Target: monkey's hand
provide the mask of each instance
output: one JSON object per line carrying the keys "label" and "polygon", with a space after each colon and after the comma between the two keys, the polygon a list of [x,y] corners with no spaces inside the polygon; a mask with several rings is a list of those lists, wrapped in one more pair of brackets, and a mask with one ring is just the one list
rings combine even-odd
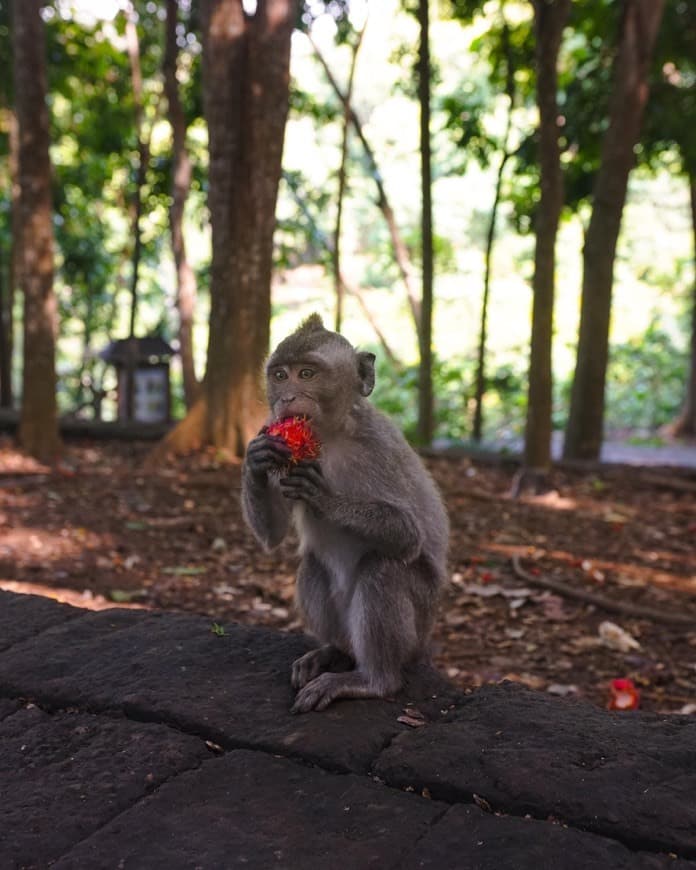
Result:
{"label": "monkey's hand", "polygon": [[291,450],[281,438],[271,436],[263,432],[248,443],[244,463],[244,468],[254,481],[263,481],[272,470],[280,468],[288,464],[291,457]]}
{"label": "monkey's hand", "polygon": [[321,511],[327,500],[331,498],[333,494],[331,488],[323,475],[320,463],[315,460],[306,460],[292,466],[288,474],[280,480],[281,492],[285,498],[301,501],[317,510]]}

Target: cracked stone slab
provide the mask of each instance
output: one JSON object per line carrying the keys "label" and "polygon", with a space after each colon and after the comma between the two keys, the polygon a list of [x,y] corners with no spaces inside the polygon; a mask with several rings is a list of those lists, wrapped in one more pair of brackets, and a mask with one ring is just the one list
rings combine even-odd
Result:
{"label": "cracked stone slab", "polygon": [[182,771],[198,766],[210,753],[202,741],[156,724],[136,723],[80,713],[48,714],[36,707],[29,706],[4,719],[0,724],[0,865],[4,868],[42,868],[141,799],[163,782]]}
{"label": "cracked stone slab", "polygon": [[94,612],[47,630],[43,634],[0,654],[0,693],[12,697],[28,697],[53,708],[71,706],[121,711],[133,718],[166,722],[229,747],[255,748],[303,758],[330,768],[364,773],[381,750],[404,726],[396,722],[404,703],[379,703],[369,700],[337,703],[321,714],[291,715],[294,693],[289,682],[291,662],[311,647],[305,637],[236,625],[228,626],[223,637],[212,633],[210,619],[191,615],[124,610]]}
{"label": "cracked stone slab", "polygon": [[554,817],[578,828],[595,832],[645,850],[671,852],[694,859],[696,853],[696,720],[690,717],[627,713],[614,715],[583,703],[552,698],[509,683],[501,686],[487,686],[464,698],[450,722],[433,724],[398,736],[377,761],[373,770],[393,786],[428,787],[434,798],[470,804],[475,794],[487,800],[494,809],[517,816]]}
{"label": "cracked stone slab", "polygon": [[55,865],[56,870],[76,870],[121,867],[145,867],[151,870],[194,867],[215,869],[242,865],[249,870],[273,868],[339,868],[343,870],[400,867],[403,858],[445,810],[446,806],[376,784],[365,777],[333,774],[285,759],[275,758],[261,753],[239,750],[205,763],[201,768],[179,777],[75,847]]}
{"label": "cracked stone slab", "polygon": [[399,870],[459,870],[565,870],[596,870],[603,867],[612,870],[696,870],[696,863],[674,859],[670,856],[631,851],[621,844],[604,837],[579,831],[551,822],[495,815],[481,811],[476,806],[453,806],[428,832],[405,859]]}
{"label": "cracked stone slab", "polygon": [[493,816],[472,807],[449,808],[445,804],[395,790],[354,775],[337,775],[289,761],[242,750],[205,763],[202,767],[176,779],[75,847],[54,866],[60,870],[74,870],[140,866],[150,869],[244,867],[261,870],[271,867],[340,870],[414,870],[421,867],[458,868],[469,870],[558,870],[594,870],[598,867],[627,870],[694,870],[696,866],[662,856],[634,853],[611,840],[544,822]]}
{"label": "cracked stone slab", "polygon": [[39,596],[0,592],[0,651],[37,635],[54,625],[79,616],[80,611],[67,605]]}

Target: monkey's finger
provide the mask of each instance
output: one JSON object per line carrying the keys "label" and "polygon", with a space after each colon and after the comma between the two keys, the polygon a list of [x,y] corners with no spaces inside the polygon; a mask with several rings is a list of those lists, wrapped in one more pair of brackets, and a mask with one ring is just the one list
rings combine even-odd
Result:
{"label": "monkey's finger", "polygon": [[336,698],[335,686],[336,674],[324,673],[307,683],[298,693],[291,711],[295,713],[304,713],[313,710],[323,710]]}
{"label": "monkey's finger", "polygon": [[286,478],[288,480],[294,482],[298,482],[302,481],[313,487],[317,492],[323,492],[327,491],[327,485],[324,477],[316,468],[305,465],[297,465],[292,468]]}
{"label": "monkey's finger", "polygon": [[247,451],[247,455],[252,455],[259,453],[270,452],[281,456],[284,458],[289,458],[291,454],[291,450],[285,442],[281,439],[276,439],[266,436],[255,439],[248,444]]}
{"label": "monkey's finger", "polygon": [[255,462],[256,461],[264,461],[287,462],[289,458],[289,454],[282,453],[271,449],[258,449],[250,453],[247,454],[247,461]]}
{"label": "monkey's finger", "polygon": [[323,472],[321,464],[318,460],[314,459],[304,459],[299,462],[297,466],[298,469],[313,471],[317,473],[318,475],[323,477]]}
{"label": "monkey's finger", "polygon": [[253,467],[261,463],[270,463],[276,465],[284,465],[289,462],[290,454],[289,452],[280,451],[268,446],[259,446],[248,452],[245,458],[247,463]]}
{"label": "monkey's finger", "polygon": [[317,493],[313,488],[306,486],[304,481],[290,481],[286,478],[281,478],[280,485],[282,495],[287,498],[299,500],[311,500]]}
{"label": "monkey's finger", "polygon": [[307,686],[299,692],[291,709],[291,713],[296,714],[309,712],[314,708],[313,699],[304,692]]}

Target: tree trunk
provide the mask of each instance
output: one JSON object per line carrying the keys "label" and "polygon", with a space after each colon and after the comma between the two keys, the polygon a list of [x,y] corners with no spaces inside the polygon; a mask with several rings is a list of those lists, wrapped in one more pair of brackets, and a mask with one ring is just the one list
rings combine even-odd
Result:
{"label": "tree trunk", "polygon": [[535,19],[536,43],[537,102],[539,110],[539,141],[540,197],[536,219],[535,264],[533,283],[533,304],[527,411],[524,454],[524,466],[535,475],[548,473],[551,461],[552,412],[552,348],[555,283],[555,253],[557,232],[563,201],[563,184],[558,137],[557,64],[562,35],[570,10],[571,0],[533,0]]}
{"label": "tree trunk", "polygon": [[[685,402],[680,416],[673,426],[670,433],[677,437],[696,437],[696,278],[695,276],[692,297],[690,351],[690,355]],[[694,264],[696,268],[696,171],[690,171],[689,176],[691,212],[694,250]]]}
{"label": "tree trunk", "polygon": [[19,141],[17,118],[13,109],[7,108],[8,125],[9,155],[8,161],[9,169],[11,212],[11,239],[6,263],[4,263],[2,292],[0,302],[0,407],[9,408],[13,407],[14,393],[12,380],[13,368],[14,338],[14,299],[19,277],[19,258],[21,234],[21,223],[19,209]]}
{"label": "tree trunk", "polygon": [[[514,68],[507,23],[503,20],[502,41],[507,64],[506,79],[506,93],[508,100],[508,112],[502,148],[502,155],[497,174],[493,204],[491,211],[486,241],[484,283],[480,323],[474,403],[474,412],[472,437],[475,442],[481,442],[483,431],[483,401],[486,389],[486,374],[485,370],[486,356],[488,309],[489,304],[493,249],[495,238],[498,210],[500,203],[503,177],[506,165],[512,155],[509,150],[509,142],[512,129],[512,120],[515,97]],[[504,3],[500,3],[501,13],[503,13]]]}
{"label": "tree trunk", "polygon": [[614,81],[609,110],[609,125],[602,144],[601,160],[594,187],[592,213],[584,244],[581,314],[576,365],[564,449],[565,459],[597,459],[600,454],[603,432],[605,378],[609,352],[609,337],[614,258],[630,172],[635,162],[634,147],[638,139],[648,94],[648,72],[666,0],[625,0],[614,72]]}
{"label": "tree trunk", "polygon": [[133,246],[131,258],[131,302],[128,351],[125,369],[125,387],[126,399],[125,404],[126,420],[134,420],[136,351],[135,330],[138,300],[138,288],[140,265],[142,253],[141,221],[143,208],[142,193],[145,182],[149,157],[149,145],[144,135],[144,114],[142,77],[140,57],[140,44],[137,29],[134,6],[129,2],[127,9],[125,34],[127,51],[129,57],[135,113],[137,142],[137,163],[132,214],[132,228]]}
{"label": "tree trunk", "polygon": [[202,0],[204,108],[208,124],[210,160],[208,201],[212,223],[211,305],[207,366],[201,398],[162,446],[160,453],[208,444],[240,457],[249,439],[255,435],[266,413],[260,374],[268,348],[270,326],[273,241],[276,202],[289,97],[289,64],[291,35],[297,12],[297,0],[259,0],[255,14],[244,13],[241,0]]}
{"label": "tree trunk", "polygon": [[19,208],[22,231],[20,272],[24,301],[23,395],[18,439],[24,449],[43,461],[55,461],[60,451],[57,414],[55,359],[56,302],[53,290],[53,246],[51,176],[49,149],[49,118],[46,100],[47,86],[44,25],[40,14],[41,0],[14,0],[12,6],[15,101],[19,133]]}
{"label": "tree trunk", "polygon": [[422,268],[422,290],[418,336],[420,356],[419,373],[417,434],[420,445],[429,445],[432,441],[434,432],[432,366],[433,257],[432,175],[431,160],[430,120],[431,116],[430,95],[429,0],[418,0],[418,17],[420,28],[420,47],[418,59],[418,89],[420,109],[420,152],[422,203],[421,226]]}
{"label": "tree trunk", "polygon": [[192,166],[186,147],[187,124],[179,93],[177,77],[177,62],[178,52],[176,34],[178,15],[178,0],[167,0],[166,39],[163,65],[164,85],[168,106],[168,118],[172,131],[172,201],[169,212],[172,246],[176,270],[177,292],[177,306],[179,317],[179,347],[182,369],[185,404],[189,411],[198,396],[200,387],[195,374],[193,346],[193,327],[197,293],[196,277],[187,257],[183,226],[184,212],[192,178]]}
{"label": "tree trunk", "polygon": [[12,366],[12,357],[11,338],[12,332],[11,279],[11,269],[7,263],[4,247],[0,246],[0,407],[7,408],[12,408],[12,390],[11,386]]}

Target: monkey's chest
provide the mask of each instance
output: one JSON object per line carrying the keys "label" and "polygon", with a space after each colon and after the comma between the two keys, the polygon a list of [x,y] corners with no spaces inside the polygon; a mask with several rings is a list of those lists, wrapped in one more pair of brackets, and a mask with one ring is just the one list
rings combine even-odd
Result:
{"label": "monkey's chest", "polygon": [[315,517],[305,509],[303,505],[298,505],[293,512],[293,517],[298,534],[300,555],[305,556],[312,555],[322,566],[330,579],[333,594],[340,597],[350,597],[353,593],[358,564],[367,550],[364,541],[326,521]]}

